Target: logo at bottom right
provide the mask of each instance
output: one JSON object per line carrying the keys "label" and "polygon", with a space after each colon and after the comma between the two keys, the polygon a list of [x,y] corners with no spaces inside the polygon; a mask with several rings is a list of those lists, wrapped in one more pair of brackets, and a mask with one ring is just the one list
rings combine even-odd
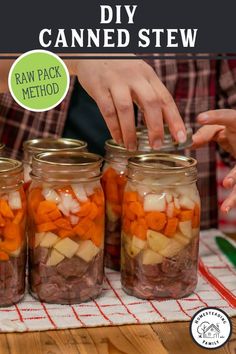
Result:
{"label": "logo at bottom right", "polygon": [[211,349],[215,349],[220,347],[224,345],[229,339],[231,335],[232,329],[232,324],[230,319],[225,312],[218,308],[211,307],[207,307],[197,312],[193,317],[190,323],[190,332],[192,337],[196,344],[203,348]]}

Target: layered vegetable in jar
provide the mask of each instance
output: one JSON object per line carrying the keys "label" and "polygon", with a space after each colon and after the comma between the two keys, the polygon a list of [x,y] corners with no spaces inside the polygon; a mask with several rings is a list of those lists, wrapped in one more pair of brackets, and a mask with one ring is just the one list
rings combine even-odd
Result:
{"label": "layered vegetable in jar", "polygon": [[200,200],[196,183],[197,177],[196,160],[178,155],[158,154],[135,156],[129,159],[128,170],[128,181],[125,189],[123,201],[122,234],[121,277],[123,290],[131,295],[145,299],[172,298],[180,298],[188,295],[194,291],[197,281],[198,250],[200,222]]}
{"label": "layered vegetable in jar", "polygon": [[14,304],[21,300],[25,292],[25,274],[26,252],[26,239],[25,235],[26,213],[26,200],[23,188],[23,167],[22,163],[15,160],[1,157],[0,160],[0,286],[0,306],[9,306]]}
{"label": "layered vegetable in jar", "polygon": [[44,152],[69,151],[67,150],[80,151],[87,151],[87,143],[81,140],[74,139],[60,138],[53,138],[50,137],[46,138],[41,138],[29,140],[25,141],[23,145],[24,155],[24,173],[25,189],[28,188],[31,181],[31,177],[30,176],[32,160],[34,155]]}
{"label": "layered vegetable in jar", "polygon": [[[137,131],[138,150],[135,152],[130,152],[124,147],[117,144],[112,140],[108,140],[105,145],[106,153],[105,158],[106,162],[103,169],[102,182],[106,200],[106,215],[105,238],[105,265],[110,268],[116,270],[120,270],[121,229],[121,218],[122,210],[123,194],[127,179],[126,176],[127,170],[128,158],[140,153],[149,153],[153,152],[149,144],[148,134],[147,129],[143,128]],[[183,152],[183,149],[191,145],[192,130],[187,127],[187,141],[183,144],[179,144],[173,141],[167,126],[165,126],[165,132],[163,144],[160,150],[164,152],[178,153]]]}
{"label": "layered vegetable in jar", "polygon": [[42,153],[33,157],[31,174],[32,182],[30,186],[28,198],[29,214],[29,273],[30,290],[33,296],[42,301],[52,303],[69,304],[78,303],[92,299],[99,295],[102,291],[103,275],[104,214],[104,196],[100,181],[100,170],[102,158],[95,154],[75,152],[66,152]]}

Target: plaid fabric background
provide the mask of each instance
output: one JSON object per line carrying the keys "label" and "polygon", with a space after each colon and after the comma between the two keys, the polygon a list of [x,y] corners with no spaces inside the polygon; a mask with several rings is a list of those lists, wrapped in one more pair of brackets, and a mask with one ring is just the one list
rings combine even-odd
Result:
{"label": "plaid fabric background", "polygon": [[[153,66],[159,77],[166,86],[174,98],[185,122],[190,124],[195,132],[199,127],[196,121],[197,114],[204,111],[223,107],[236,108],[236,60],[210,60],[198,59],[197,54],[195,60],[190,59],[180,60],[173,59],[149,60],[149,64]],[[12,156],[16,157],[22,146],[23,141],[31,138],[52,136],[53,137],[60,136],[63,132],[69,105],[74,83],[74,78],[72,78],[69,92],[65,100],[57,107],[49,112],[33,113],[25,110],[17,105],[13,100],[9,94],[0,95],[0,141],[4,142],[8,148],[12,150]],[[199,187],[202,200],[202,228],[216,227],[218,218],[218,210],[216,172],[216,151],[217,147],[215,143],[212,143],[207,146],[196,151],[192,151],[190,154],[198,160],[199,182]],[[141,120],[141,114],[139,114],[139,123]]]}
{"label": "plaid fabric background", "polygon": [[[200,112],[220,108],[236,108],[236,60],[211,60],[199,59],[197,54],[195,60],[189,59],[180,60],[172,59],[155,59],[147,61],[154,69],[160,79],[165,85],[174,98],[182,117],[187,124],[191,125],[194,133],[200,127],[196,121],[196,117]],[[191,152],[186,151],[186,155],[190,155],[198,160],[198,175],[199,179],[198,184],[200,192],[202,205],[202,210],[201,227],[205,229],[216,226],[218,222],[218,207],[217,192],[216,169],[217,146],[214,142],[205,147]],[[139,112],[139,121],[141,124],[142,116]]]}

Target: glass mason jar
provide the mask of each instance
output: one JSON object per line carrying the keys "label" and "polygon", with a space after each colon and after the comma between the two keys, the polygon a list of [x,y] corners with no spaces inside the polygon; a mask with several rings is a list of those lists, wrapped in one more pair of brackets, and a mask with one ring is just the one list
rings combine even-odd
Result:
{"label": "glass mason jar", "polygon": [[87,143],[83,141],[74,139],[60,138],[52,138],[42,138],[30,140],[25,141],[23,145],[24,155],[24,173],[25,189],[28,189],[31,179],[30,175],[31,169],[31,165],[33,156],[39,153],[45,152],[64,151],[70,150],[81,151],[87,151]]}
{"label": "glass mason jar", "polygon": [[28,195],[29,219],[28,233],[29,237],[29,278],[30,290],[33,296],[42,301],[51,303],[68,304],[78,303],[92,299],[99,295],[102,291],[103,275],[104,214],[104,196],[100,181],[100,170],[103,158],[95,154],[72,151],[66,152],[51,152],[38,154],[33,157],[32,165],[31,182]]}
{"label": "glass mason jar", "polygon": [[138,155],[129,159],[128,170],[128,181],[125,189],[123,201],[122,234],[121,277],[123,289],[129,294],[144,299],[171,298],[180,298],[188,295],[194,291],[197,281],[198,250],[200,221],[200,199],[196,183],[197,177],[196,160],[179,155],[159,154]]}
{"label": "glass mason jar", "polygon": [[[105,163],[103,168],[102,183],[106,200],[106,212],[105,235],[105,265],[111,269],[120,270],[121,229],[121,219],[122,207],[123,193],[126,182],[126,175],[128,160],[128,158],[137,154],[155,152],[150,148],[147,129],[143,128],[139,128],[137,131],[138,152],[130,152],[123,147],[118,145],[112,140],[106,141],[105,146],[106,153],[105,158]],[[184,152],[184,149],[190,146],[192,142],[192,132],[191,128],[186,128],[187,134],[187,139],[185,143],[181,144],[174,142],[170,134],[168,127],[165,124],[164,129],[165,132],[163,144],[159,150],[162,152],[178,153],[179,154]]]}
{"label": "glass mason jar", "polygon": [[23,188],[23,166],[21,162],[12,159],[1,157],[0,160],[0,285],[0,306],[10,306],[22,299],[25,292],[25,274],[26,252],[26,239],[25,235],[26,213],[26,200]]}

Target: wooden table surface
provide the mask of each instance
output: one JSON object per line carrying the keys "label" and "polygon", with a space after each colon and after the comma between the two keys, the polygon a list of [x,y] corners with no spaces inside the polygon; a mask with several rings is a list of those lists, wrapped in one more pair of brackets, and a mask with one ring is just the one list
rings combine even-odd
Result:
{"label": "wooden table surface", "polygon": [[[193,342],[189,333],[189,322],[174,322],[169,323],[146,325],[132,325],[109,327],[103,327],[80,329],[39,332],[22,333],[14,334],[0,334],[0,353],[4,354],[100,354],[194,354],[209,353],[209,350],[203,349],[198,346]],[[229,342],[222,347],[213,351],[214,354],[236,354],[236,318],[233,318],[233,332]]]}
{"label": "wooden table surface", "polygon": [[[209,353],[209,350],[203,349],[196,345],[193,341],[189,333],[189,322],[173,322],[167,323],[144,325],[132,325],[105,327],[89,328],[39,332],[0,334],[0,354],[168,354],[194,354]],[[236,318],[232,318],[233,332],[229,341],[222,347],[213,351],[214,354],[236,354]],[[236,234],[232,237],[236,240]]]}

